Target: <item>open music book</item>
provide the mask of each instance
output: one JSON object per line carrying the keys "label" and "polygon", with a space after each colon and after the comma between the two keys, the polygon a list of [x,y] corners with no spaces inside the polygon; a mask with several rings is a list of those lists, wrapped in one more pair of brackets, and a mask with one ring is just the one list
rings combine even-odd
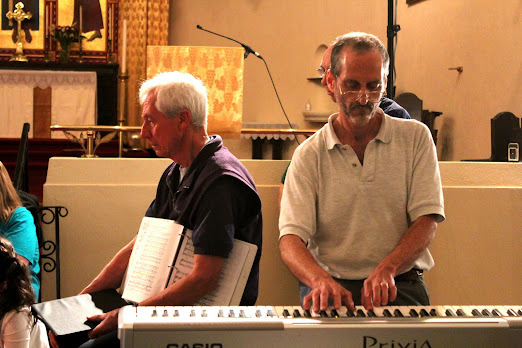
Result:
{"label": "open music book", "polygon": [[[144,217],[131,255],[122,288],[122,298],[132,302],[138,303],[156,294],[190,273],[194,263],[194,247],[192,241],[192,231],[172,220],[148,217]],[[234,239],[234,245],[222,269],[217,289],[199,300],[195,305],[239,305],[257,250],[257,245]]]}

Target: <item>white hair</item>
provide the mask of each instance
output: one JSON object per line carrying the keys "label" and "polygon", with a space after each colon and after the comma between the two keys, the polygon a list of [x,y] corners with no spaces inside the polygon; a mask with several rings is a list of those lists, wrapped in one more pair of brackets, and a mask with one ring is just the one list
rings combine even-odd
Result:
{"label": "white hair", "polygon": [[208,109],[208,102],[206,89],[201,80],[188,73],[184,73],[177,71],[160,73],[146,81],[141,86],[139,92],[139,101],[142,106],[150,92],[156,92],[156,102],[155,107],[169,118],[175,117],[181,110],[188,109],[191,113],[191,122],[194,127],[206,127],[207,123]]}

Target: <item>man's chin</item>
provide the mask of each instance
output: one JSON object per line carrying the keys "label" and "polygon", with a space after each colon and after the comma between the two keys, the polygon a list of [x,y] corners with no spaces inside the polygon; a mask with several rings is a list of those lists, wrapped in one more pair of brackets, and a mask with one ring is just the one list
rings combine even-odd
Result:
{"label": "man's chin", "polygon": [[351,117],[355,117],[359,118],[364,117],[368,117],[372,114],[372,110],[364,107],[357,107],[350,110],[349,115]]}
{"label": "man's chin", "polygon": [[153,145],[152,144],[152,149],[153,149],[156,155],[156,156],[160,157],[164,157],[164,153],[161,150],[161,149]]}

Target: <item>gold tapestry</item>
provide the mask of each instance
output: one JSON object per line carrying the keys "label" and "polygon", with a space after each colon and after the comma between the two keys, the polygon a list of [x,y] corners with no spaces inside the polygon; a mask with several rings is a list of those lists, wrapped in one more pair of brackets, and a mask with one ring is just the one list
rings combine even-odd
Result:
{"label": "gold tapestry", "polygon": [[243,68],[244,70],[243,48],[219,47],[160,46],[149,46],[147,50],[147,78],[152,77],[158,73],[177,70],[183,72],[187,72],[202,80],[207,89],[209,107],[208,114],[208,131],[211,135],[215,133],[227,138],[239,138],[242,124]]}
{"label": "gold tapestry", "polygon": [[[141,108],[138,102],[137,96],[141,82],[146,79],[146,59],[147,45],[168,45],[168,32],[169,14],[169,0],[120,0],[119,5],[120,12],[119,19],[119,28],[123,28],[123,20],[127,19],[128,23],[127,50],[127,72],[129,76],[127,102],[128,108],[128,112],[126,116],[128,125],[132,126],[141,125]],[[119,53],[122,49],[122,30],[119,30]],[[119,63],[121,64],[121,54],[119,54]]]}

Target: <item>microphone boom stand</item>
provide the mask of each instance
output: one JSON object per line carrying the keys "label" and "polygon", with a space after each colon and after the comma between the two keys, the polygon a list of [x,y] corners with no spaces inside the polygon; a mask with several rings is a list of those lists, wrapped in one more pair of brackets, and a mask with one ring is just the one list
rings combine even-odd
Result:
{"label": "microphone boom stand", "polygon": [[387,48],[390,60],[389,65],[389,70],[387,86],[387,95],[389,99],[394,99],[395,95],[394,80],[395,66],[395,52],[394,41],[397,35],[398,31],[400,31],[400,25],[395,24],[395,19],[394,0],[388,0],[388,15],[387,38]]}
{"label": "microphone boom stand", "polygon": [[196,28],[227,39],[235,42],[241,45],[245,49],[244,58],[246,59],[250,53],[254,54],[256,56],[264,62],[266,68],[270,78],[273,87],[281,108],[288,124],[290,129],[294,135],[296,142],[300,144],[296,134],[293,129],[288,117],[285,111],[279,96],[274,82],[267,64],[264,58],[257,52],[247,45],[229,37],[207,30],[203,28],[199,25],[197,25]]}

